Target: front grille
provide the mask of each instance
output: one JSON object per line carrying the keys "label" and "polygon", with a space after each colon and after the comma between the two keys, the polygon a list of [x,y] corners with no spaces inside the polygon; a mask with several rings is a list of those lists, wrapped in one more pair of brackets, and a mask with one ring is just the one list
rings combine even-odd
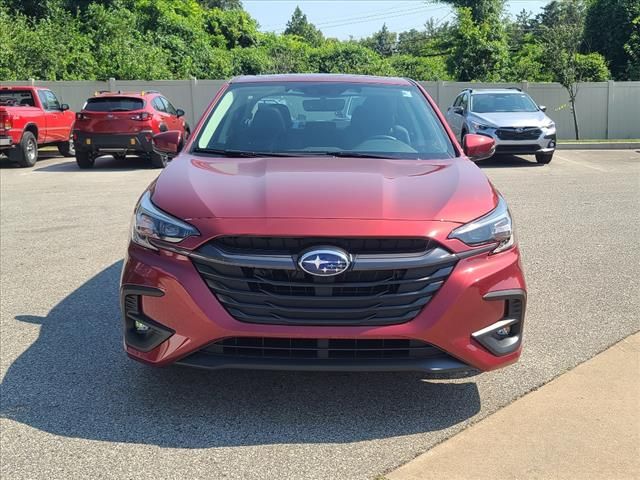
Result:
{"label": "front grille", "polygon": [[[206,255],[212,250],[210,244],[198,250],[192,261],[209,288],[228,312],[237,320],[252,323],[302,325],[385,325],[403,323],[411,320],[425,307],[440,288],[453,269],[457,258],[441,249],[434,248],[426,252],[437,250],[445,255],[434,264],[420,265],[409,268],[395,268],[394,257],[404,252],[395,250],[392,254],[366,257],[392,259],[379,269],[356,269],[358,255],[353,269],[332,277],[313,276],[294,267],[282,268],[251,267],[235,264],[227,257],[224,262],[210,260]],[[342,245],[339,241],[332,239],[320,239],[321,245]],[[242,258],[252,255],[260,257],[259,253],[243,250]],[[285,258],[294,259],[294,266],[297,252]],[[300,244],[308,247],[308,241]]]}
{"label": "front grille", "polygon": [[281,359],[362,359],[373,360],[377,359],[428,358],[442,355],[442,351],[431,345],[417,340],[401,339],[314,339],[292,338],[246,337],[232,337],[217,341],[200,351],[212,355],[231,357],[243,357]]}
{"label": "front grille", "polygon": [[429,239],[423,238],[360,238],[300,237],[263,237],[241,236],[226,236],[214,239],[211,244],[231,252],[246,251],[252,254],[263,252],[267,252],[271,254],[296,254],[310,247],[324,244],[338,247],[352,254],[404,253],[419,252],[427,250],[430,244]]}
{"label": "front grille", "polygon": [[531,127],[525,127],[520,130],[516,128],[501,128],[495,131],[499,139],[504,140],[533,140],[538,139],[542,132],[539,128]]}

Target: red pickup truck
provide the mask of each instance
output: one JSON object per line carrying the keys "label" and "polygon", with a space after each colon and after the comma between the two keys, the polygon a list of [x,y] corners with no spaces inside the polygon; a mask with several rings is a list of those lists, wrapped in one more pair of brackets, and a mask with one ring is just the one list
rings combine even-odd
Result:
{"label": "red pickup truck", "polygon": [[75,156],[74,148],[71,134],[76,115],[70,111],[68,104],[61,104],[56,96],[51,90],[39,87],[21,86],[4,87],[0,86],[0,153],[4,153],[12,160],[24,167],[30,167],[36,163],[38,156],[38,147],[48,145],[56,145],[63,156]]}

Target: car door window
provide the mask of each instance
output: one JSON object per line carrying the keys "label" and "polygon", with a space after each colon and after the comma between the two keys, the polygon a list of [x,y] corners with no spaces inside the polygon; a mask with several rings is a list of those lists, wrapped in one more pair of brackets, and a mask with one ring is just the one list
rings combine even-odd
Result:
{"label": "car door window", "polygon": [[167,99],[163,97],[159,97],[159,98],[163,103],[165,107],[165,111],[170,114],[175,116],[177,113],[176,109],[173,106]]}
{"label": "car door window", "polygon": [[467,95],[466,93],[462,95],[461,104],[460,102],[460,107],[462,107],[464,111],[467,111],[468,103],[468,93]]}
{"label": "car door window", "polygon": [[165,104],[161,101],[161,97],[156,97],[152,102],[153,107],[156,111],[165,112],[166,114]]}
{"label": "car door window", "polygon": [[462,99],[462,95],[458,95],[455,100],[453,104],[453,108],[454,107],[460,106]]}
{"label": "car door window", "polygon": [[47,110],[60,111],[61,109],[60,103],[54,93],[48,90],[43,91],[45,99],[44,105]]}

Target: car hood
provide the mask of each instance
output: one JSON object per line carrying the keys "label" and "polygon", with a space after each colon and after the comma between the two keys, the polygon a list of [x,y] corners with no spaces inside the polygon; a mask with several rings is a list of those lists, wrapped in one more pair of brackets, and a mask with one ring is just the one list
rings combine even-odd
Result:
{"label": "car hood", "polygon": [[524,127],[533,126],[537,127],[545,125],[550,121],[543,111],[537,111],[535,112],[504,112],[478,113],[474,113],[473,116],[478,120],[499,127]]}
{"label": "car hood", "polygon": [[171,162],[155,182],[152,200],[158,207],[184,220],[195,218],[274,218],[410,220],[438,220],[465,223],[492,210],[497,205],[497,195],[487,178],[475,164],[463,158],[433,161],[335,158],[331,157],[280,157],[235,159],[212,159],[182,154]]}

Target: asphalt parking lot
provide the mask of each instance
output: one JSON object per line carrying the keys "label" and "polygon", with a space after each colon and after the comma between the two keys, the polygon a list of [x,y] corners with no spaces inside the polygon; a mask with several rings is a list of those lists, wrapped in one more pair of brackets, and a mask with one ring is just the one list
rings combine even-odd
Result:
{"label": "asphalt parking lot", "polygon": [[515,217],[529,288],[524,353],[520,363],[503,370],[456,381],[427,381],[415,374],[350,374],[193,371],[179,368],[156,370],[128,360],[122,351],[117,288],[132,207],[142,190],[159,172],[140,160],[101,160],[92,171],[79,171],[73,160],[54,156],[40,161],[33,169],[20,169],[0,158],[1,321],[0,344],[2,436],[0,477],[8,479],[130,478],[367,479],[389,471],[639,329],[640,225],[640,152],[632,150],[609,151],[559,151],[550,166],[539,166],[528,158],[511,157],[484,162],[481,167],[508,199]]}

